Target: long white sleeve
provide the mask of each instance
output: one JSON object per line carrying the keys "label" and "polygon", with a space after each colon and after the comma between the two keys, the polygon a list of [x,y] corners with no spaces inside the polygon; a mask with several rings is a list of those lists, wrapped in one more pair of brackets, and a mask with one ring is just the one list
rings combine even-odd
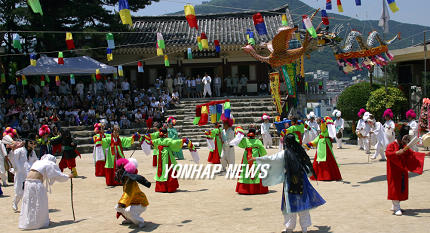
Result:
{"label": "long white sleeve", "polygon": [[69,178],[69,176],[61,172],[61,171],[57,165],[53,163],[49,165],[51,166],[47,166],[46,171],[46,175],[49,181],[49,184],[52,185],[55,181],[62,182],[66,182]]}
{"label": "long white sleeve", "polygon": [[256,160],[257,163],[262,165],[267,164],[271,167],[267,170],[268,173],[266,177],[262,179],[262,182],[264,186],[270,186],[275,185],[281,183],[283,183],[285,178],[284,151],[281,151],[277,153],[269,156],[257,157]]}

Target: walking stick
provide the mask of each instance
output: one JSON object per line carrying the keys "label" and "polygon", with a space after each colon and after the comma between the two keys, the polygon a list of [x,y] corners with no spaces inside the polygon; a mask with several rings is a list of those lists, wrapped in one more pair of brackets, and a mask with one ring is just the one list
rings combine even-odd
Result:
{"label": "walking stick", "polygon": [[70,178],[71,188],[71,204],[73,217],[73,221],[75,221],[75,215],[73,201],[73,180],[74,179]]}

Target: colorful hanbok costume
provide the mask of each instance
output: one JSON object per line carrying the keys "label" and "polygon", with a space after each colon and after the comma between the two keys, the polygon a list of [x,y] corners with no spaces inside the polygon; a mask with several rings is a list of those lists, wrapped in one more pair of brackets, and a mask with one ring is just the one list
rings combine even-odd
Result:
{"label": "colorful hanbok costume", "polygon": [[[240,129],[236,133],[236,137],[229,144],[245,149],[242,159],[241,165],[247,165],[241,167],[240,177],[238,180],[236,188],[236,192],[240,194],[263,194],[268,193],[268,187],[263,185],[261,179],[259,178],[260,174],[260,170],[257,167],[257,163],[254,161],[248,161],[252,158],[256,158],[264,156],[267,154],[266,150],[263,144],[260,140],[255,138],[255,129],[251,128],[248,133],[246,139]],[[247,173],[251,174],[253,164],[256,171],[254,178],[253,176],[246,177]]]}
{"label": "colorful hanbok costume", "polygon": [[137,168],[138,166],[137,160],[133,158],[126,159],[120,158],[116,163],[117,169],[116,177],[120,183],[123,183],[123,193],[115,208],[117,212],[117,219],[122,215],[125,219],[123,223],[132,223],[140,227],[144,227],[144,219],[140,216],[146,209],[149,204],[146,196],[140,189],[138,183],[143,185],[148,188],[150,188],[151,184],[146,178],[142,176],[137,174],[138,172]]}
{"label": "colorful hanbok costume", "polygon": [[106,157],[105,170],[106,186],[113,186],[122,185],[114,179],[115,175],[116,165],[116,161],[121,158],[124,158],[124,153],[123,148],[130,148],[133,144],[135,140],[136,135],[129,137],[116,137],[112,134],[102,139],[102,148],[107,150]]}
{"label": "colorful hanbok costume", "polygon": [[[65,174],[61,173],[60,169],[56,164],[56,159],[53,155],[45,154],[41,159],[35,162],[31,167],[29,175],[34,171],[39,173],[42,179],[33,179],[27,178],[25,182],[22,206],[19,218],[19,228],[24,229],[38,229],[48,227],[50,222],[49,216],[47,189],[50,191],[50,186],[54,184],[55,181],[64,182],[70,178]],[[43,184],[44,180],[46,183],[46,189]]]}
{"label": "colorful hanbok costume", "polygon": [[93,136],[94,146],[93,152],[93,156],[95,163],[95,176],[98,177],[104,177],[105,175],[105,167],[106,155],[106,151],[102,146],[102,139],[106,137],[106,134],[104,133],[103,126],[101,123],[96,123],[94,126],[94,132],[97,134]]}
{"label": "colorful hanbok costume", "polygon": [[52,149],[51,140],[55,139],[59,137],[59,135],[53,137],[49,137],[50,131],[51,133],[49,126],[47,125],[42,125],[40,129],[39,130],[39,136],[42,137],[36,140],[39,145],[39,153],[37,157],[40,159],[43,155],[48,154],[52,154]]}
{"label": "colorful hanbok costume", "polygon": [[66,130],[62,132],[61,136],[54,140],[52,141],[59,141],[62,146],[62,150],[61,151],[62,157],[59,163],[59,167],[61,171],[62,172],[63,172],[65,168],[69,168],[72,172],[73,176],[76,177],[78,176],[76,168],[76,158],[77,156],[81,157],[80,153],[77,150],[77,145],[75,141],[73,139],[71,135],[69,130]]}
{"label": "colorful hanbok costume", "polygon": [[312,167],[310,160],[303,148],[295,140],[295,135],[289,134],[284,138],[285,144],[285,150],[270,156],[265,156],[256,158],[257,163],[262,165],[266,164],[270,165],[267,176],[261,180],[264,186],[270,186],[283,183],[283,188],[281,208],[284,217],[286,229],[286,232],[293,232],[296,225],[297,214],[299,216],[302,232],[306,232],[308,227],[311,226],[311,218],[309,212],[309,210],[322,205],[326,202],[313,187],[307,178],[314,173]]}
{"label": "colorful hanbok costume", "polygon": [[393,205],[392,209],[396,215],[403,215],[400,206],[400,201],[408,200],[409,184],[408,186],[409,180],[408,173],[411,172],[418,174],[423,174],[424,161],[426,154],[422,153],[416,152],[408,148],[402,154],[397,154],[398,150],[404,149],[404,145],[400,145],[399,141],[404,135],[408,135],[409,127],[403,126],[400,131],[400,135],[397,140],[387,146],[385,153],[387,158],[387,166],[388,200],[392,200]]}
{"label": "colorful hanbok costume", "polygon": [[329,181],[338,180],[342,180],[341,174],[337,163],[334,156],[332,146],[332,141],[335,136],[335,130],[334,126],[333,121],[330,117],[326,117],[321,120],[321,131],[320,135],[311,142],[305,145],[309,148],[314,147],[317,149],[314,160],[313,164],[313,168],[317,177],[312,176],[311,179],[314,180]]}
{"label": "colorful hanbok costume", "polygon": [[[168,137],[174,139],[179,139],[178,133],[176,129],[174,127],[176,124],[176,119],[172,117],[169,117],[167,120],[168,127],[167,130],[168,133]],[[182,150],[178,151],[180,152],[173,152],[174,155],[177,160],[183,160],[184,158]]]}
{"label": "colorful hanbok costume", "polygon": [[[222,146],[223,144],[221,138],[222,132],[222,128],[221,128],[219,123],[215,123],[215,128],[211,130],[205,132],[205,134],[208,140],[208,145],[210,152],[208,158],[208,162],[214,164],[220,164],[220,159],[222,151]],[[213,140],[213,143],[210,141]]]}

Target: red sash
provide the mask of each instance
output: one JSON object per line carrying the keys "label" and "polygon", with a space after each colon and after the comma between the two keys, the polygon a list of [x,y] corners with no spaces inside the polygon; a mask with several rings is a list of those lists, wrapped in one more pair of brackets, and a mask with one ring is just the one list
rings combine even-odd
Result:
{"label": "red sash", "polygon": [[116,142],[114,141],[114,137],[112,137],[111,140],[111,153],[113,154],[114,158],[114,172],[116,169],[116,162],[118,158],[119,154],[117,150],[116,151],[116,146],[119,146],[120,148],[121,153],[123,154],[123,149],[121,141],[119,137],[118,137]]}
{"label": "red sash", "polygon": [[159,178],[162,174],[162,150],[163,150],[165,146],[159,145],[158,147],[159,153],[157,163],[157,175]]}
{"label": "red sash", "polygon": [[[248,169],[249,170],[250,170],[252,165],[253,165],[254,162],[250,162],[249,160],[253,157],[252,154],[252,149],[254,148],[258,148],[256,147],[249,147],[245,148],[245,149],[247,153]],[[254,177],[250,178],[252,179],[256,178]]]}
{"label": "red sash", "polygon": [[301,133],[302,132],[298,131],[293,132],[296,133],[298,136],[300,144],[302,144],[302,138]]}

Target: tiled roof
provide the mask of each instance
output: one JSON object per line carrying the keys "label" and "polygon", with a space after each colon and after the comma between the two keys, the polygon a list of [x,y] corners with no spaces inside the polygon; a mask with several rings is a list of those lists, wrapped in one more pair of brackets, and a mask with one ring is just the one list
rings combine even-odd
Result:
{"label": "tiled roof", "polygon": [[[128,34],[124,44],[139,44],[135,46],[128,46],[116,52],[127,53],[139,48],[153,48],[155,54],[156,33],[161,32],[165,41],[167,49],[177,47],[189,47],[197,44],[197,37],[201,32],[205,32],[208,38],[209,45],[213,45],[215,39],[219,40],[221,46],[232,45],[242,45],[247,43],[246,34],[247,27],[254,31],[254,37],[257,44],[263,41],[267,41],[274,36],[281,25],[281,16],[289,6],[285,5],[282,7],[268,11],[252,11],[231,13],[219,14],[215,14],[195,15],[198,21],[199,31],[189,27],[184,15],[156,16],[151,16],[137,17],[133,18],[133,25],[130,30],[134,31],[144,32],[145,33]],[[254,27],[252,17],[257,12],[262,13],[267,29],[268,35],[259,36]]]}

